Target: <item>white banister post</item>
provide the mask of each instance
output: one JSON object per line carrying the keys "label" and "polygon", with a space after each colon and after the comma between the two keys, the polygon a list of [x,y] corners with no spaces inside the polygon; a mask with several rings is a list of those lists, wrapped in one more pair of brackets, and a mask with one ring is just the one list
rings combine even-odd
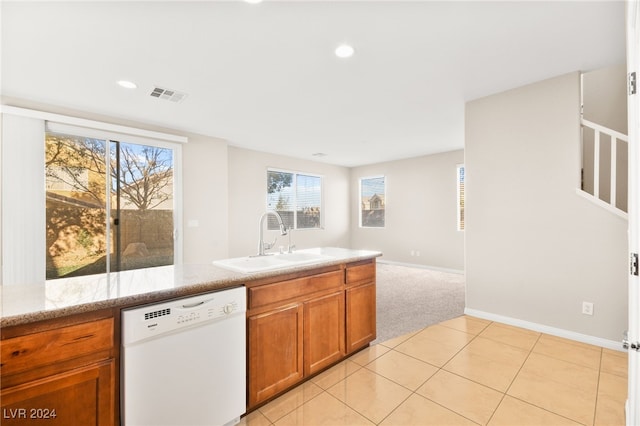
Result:
{"label": "white banister post", "polygon": [[584,123],[580,127],[580,172],[578,186],[583,191],[585,186],[584,183],[585,166],[584,147]]}
{"label": "white banister post", "polygon": [[616,158],[617,154],[617,138],[612,135],[611,138],[611,162],[610,199],[610,204],[614,207],[616,207],[616,183],[617,173],[616,168],[617,162]]}
{"label": "white banister post", "polygon": [[594,184],[593,193],[594,197],[599,199],[599,192],[600,158],[600,131],[594,128],[594,172],[593,170],[594,176]]}

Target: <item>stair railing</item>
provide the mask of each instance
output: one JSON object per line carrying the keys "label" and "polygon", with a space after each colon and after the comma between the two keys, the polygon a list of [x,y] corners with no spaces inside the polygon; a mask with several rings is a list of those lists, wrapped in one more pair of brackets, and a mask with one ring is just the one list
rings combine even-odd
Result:
{"label": "stair railing", "polygon": [[[584,132],[584,128],[592,129],[594,133],[593,177],[593,194],[591,194],[596,200],[607,203],[616,210],[620,210],[616,204],[617,174],[618,159],[617,150],[617,141],[622,141],[628,144],[628,136],[621,133],[592,122],[582,118],[581,123]],[[609,201],[601,200],[600,195],[600,178],[601,174],[600,167],[600,147],[601,135],[607,135],[610,139],[610,194]]]}

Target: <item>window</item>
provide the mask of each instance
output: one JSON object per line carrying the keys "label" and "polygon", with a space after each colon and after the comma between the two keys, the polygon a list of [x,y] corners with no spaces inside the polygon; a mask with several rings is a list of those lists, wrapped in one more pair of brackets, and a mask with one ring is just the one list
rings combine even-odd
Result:
{"label": "window", "polygon": [[[322,199],[322,176],[276,170],[269,169],[267,173],[267,209],[277,211],[288,229],[318,229],[322,227],[321,203]],[[268,222],[268,229],[273,230],[279,229],[277,220],[269,215]]]}
{"label": "window", "polygon": [[45,136],[46,218],[46,278],[51,279],[174,264],[174,151],[170,148],[65,134],[48,131]]}
{"label": "window", "polygon": [[464,165],[458,165],[457,168],[457,227],[459,231],[464,231],[464,207],[465,197],[464,199],[465,191],[465,169]]}
{"label": "window", "polygon": [[386,204],[385,191],[385,176],[377,176],[379,177],[360,178],[360,227],[381,228],[385,226],[385,208]]}

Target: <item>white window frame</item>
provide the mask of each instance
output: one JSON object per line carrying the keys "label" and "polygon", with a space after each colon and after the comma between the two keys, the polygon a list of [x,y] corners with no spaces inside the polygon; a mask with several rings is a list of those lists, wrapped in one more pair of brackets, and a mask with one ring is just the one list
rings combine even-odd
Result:
{"label": "white window frame", "polygon": [[[173,154],[173,213],[174,227],[173,231],[174,245],[174,265],[183,263],[182,217],[182,161],[181,144],[146,137],[113,132],[97,129],[89,129],[63,123],[49,121],[45,121],[45,133],[49,132],[104,140],[106,144],[105,152],[107,156],[111,149],[111,144],[117,142],[130,143],[147,146],[153,146],[172,150]],[[106,221],[106,234],[109,235],[111,230],[111,221]],[[106,197],[106,211],[111,211],[110,203],[111,197]],[[110,180],[106,179],[106,189],[107,193],[111,192]],[[111,250],[109,238],[107,240],[107,253]],[[111,272],[109,268],[110,262],[107,262],[107,273]],[[110,163],[108,157],[105,161],[108,167]]]}
{"label": "white window frame", "polygon": [[[324,206],[324,191],[325,185],[324,183],[325,179],[323,175],[301,171],[296,171],[271,167],[268,167],[265,175],[268,179],[269,172],[287,173],[293,175],[292,183],[294,202],[293,201],[294,210],[293,223],[294,227],[293,230],[298,231],[305,231],[324,230],[325,217]],[[297,228],[297,201],[296,197],[297,191],[297,175],[301,175],[319,178],[320,180],[320,223],[318,228]],[[265,198],[266,210],[273,210],[269,207],[268,198],[268,192]]]}
{"label": "white window frame", "polygon": [[[2,136],[2,214],[3,220],[1,226],[3,263],[14,265],[10,268],[2,268],[2,285],[10,285],[45,282],[45,262],[44,255],[46,248],[44,225],[45,199],[44,141],[46,131],[76,134],[108,140],[119,140],[168,148],[174,151],[174,264],[181,264],[183,260],[183,238],[182,161],[181,144],[188,142],[186,137],[151,131],[28,109],[2,105],[0,111],[3,117]],[[42,253],[42,260],[34,266],[33,253]],[[22,176],[20,190],[15,183],[15,176]],[[30,234],[27,239],[18,230],[30,229]],[[4,125],[5,118],[13,117],[8,126]],[[22,206],[18,211],[15,206]]]}
{"label": "white window frame", "polygon": [[[388,177],[383,174],[378,175],[374,175],[370,176],[360,177],[358,183],[359,183],[358,190],[358,204],[357,208],[358,214],[358,223],[360,228],[365,229],[385,229],[387,225],[387,220],[386,209],[388,202],[387,193]],[[374,179],[378,178],[384,178],[384,193],[385,217],[384,226],[363,226],[362,221],[362,184],[363,180]]]}

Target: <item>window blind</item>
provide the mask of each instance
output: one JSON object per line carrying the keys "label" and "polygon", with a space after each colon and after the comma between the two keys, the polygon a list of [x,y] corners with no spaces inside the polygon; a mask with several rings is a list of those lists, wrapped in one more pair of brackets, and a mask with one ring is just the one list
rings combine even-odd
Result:
{"label": "window blind", "polygon": [[[275,211],[281,216],[288,229],[305,229],[322,228],[322,176],[269,169],[267,173],[267,209]],[[278,228],[277,220],[272,217],[268,217],[268,229],[273,230]]]}

